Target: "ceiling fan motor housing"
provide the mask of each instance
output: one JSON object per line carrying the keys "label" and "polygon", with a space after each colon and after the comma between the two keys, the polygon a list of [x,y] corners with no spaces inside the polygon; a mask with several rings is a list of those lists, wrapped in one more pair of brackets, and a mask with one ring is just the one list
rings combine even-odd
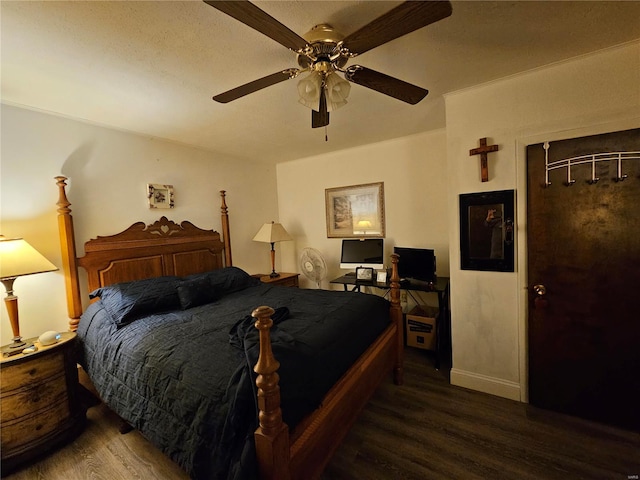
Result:
{"label": "ceiling fan motor housing", "polygon": [[[347,62],[349,58],[342,54],[339,43],[344,39],[344,35],[338,32],[328,24],[320,24],[315,26],[303,36],[314,52],[308,55],[302,54],[297,55],[298,64],[304,69],[312,67],[316,70],[325,71],[343,67]],[[322,64],[317,68],[314,66],[319,63]]]}

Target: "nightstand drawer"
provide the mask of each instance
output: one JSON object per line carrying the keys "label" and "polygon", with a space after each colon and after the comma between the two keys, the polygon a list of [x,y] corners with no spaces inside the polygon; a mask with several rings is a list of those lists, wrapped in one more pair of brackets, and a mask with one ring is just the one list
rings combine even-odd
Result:
{"label": "nightstand drawer", "polygon": [[26,385],[33,385],[40,382],[45,382],[64,371],[64,352],[55,352],[47,357],[47,361],[27,362],[22,363],[3,370],[0,383],[3,394],[8,390],[20,388]]}
{"label": "nightstand drawer", "polygon": [[2,409],[0,412],[0,419],[3,424],[37,411],[48,408],[53,404],[60,402],[67,399],[67,389],[65,383],[64,372],[60,372],[56,377],[51,378],[49,382],[40,385],[36,388],[29,388],[29,384],[23,388],[17,389],[7,395],[5,391],[2,400]]}
{"label": "nightstand drawer", "polygon": [[2,456],[8,456],[24,445],[28,445],[35,440],[43,438],[48,434],[55,431],[66,421],[68,421],[70,415],[68,402],[65,395],[64,400],[54,405],[49,409],[41,412],[36,415],[21,418],[19,421],[3,423],[0,434],[2,447]]}

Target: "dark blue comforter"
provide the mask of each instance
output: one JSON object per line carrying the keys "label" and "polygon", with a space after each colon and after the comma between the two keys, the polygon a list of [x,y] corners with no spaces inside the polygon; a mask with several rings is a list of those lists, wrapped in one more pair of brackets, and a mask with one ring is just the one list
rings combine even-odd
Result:
{"label": "dark blue comforter", "polygon": [[389,303],[381,297],[360,293],[301,289],[261,284],[225,295],[213,302],[193,308],[148,315],[122,326],[114,324],[100,301],[93,303],[82,316],[78,331],[81,349],[81,362],[106,404],[197,479],[234,479],[256,478],[253,432],[257,426],[254,365],[258,354],[258,335],[254,328],[243,328],[252,310],[264,304],[278,310],[281,317],[271,332],[274,353],[281,365],[279,372],[284,421],[292,428],[305,415],[317,408],[322,397],[389,324]]}

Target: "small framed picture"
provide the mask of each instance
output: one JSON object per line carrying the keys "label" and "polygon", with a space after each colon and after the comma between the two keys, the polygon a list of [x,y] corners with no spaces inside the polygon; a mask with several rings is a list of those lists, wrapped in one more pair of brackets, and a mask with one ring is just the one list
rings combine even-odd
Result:
{"label": "small framed picture", "polygon": [[149,208],[153,209],[156,208],[166,209],[170,208],[174,208],[174,198],[173,187],[172,185],[156,184],[147,184],[147,196],[149,203]]}
{"label": "small framed picture", "polygon": [[358,267],[356,270],[356,280],[359,281],[369,281],[369,282],[373,280],[373,268],[363,267]]}
{"label": "small framed picture", "polygon": [[386,284],[387,280],[387,274],[386,270],[381,270],[383,271],[379,271],[378,270],[376,279],[377,283],[379,283]]}

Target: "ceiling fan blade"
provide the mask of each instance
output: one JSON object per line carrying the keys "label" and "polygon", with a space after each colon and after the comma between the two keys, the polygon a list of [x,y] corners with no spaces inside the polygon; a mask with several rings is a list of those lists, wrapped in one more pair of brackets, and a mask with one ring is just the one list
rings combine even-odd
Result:
{"label": "ceiling fan blade", "polygon": [[316,128],[323,127],[329,125],[329,113],[327,110],[327,105],[324,84],[320,92],[319,106],[319,111],[312,110],[312,128]]}
{"label": "ceiling fan blade", "polygon": [[299,74],[301,70],[295,69],[289,69],[266,76],[235,88],[217,95],[212,99],[220,103],[226,103],[240,98],[246,95],[295,77]]}
{"label": "ceiling fan blade", "polygon": [[374,90],[410,104],[414,105],[421,101],[428,94],[428,90],[376,71],[357,65],[349,67],[346,71],[345,78],[350,81],[363,86]]}
{"label": "ceiling fan blade", "polygon": [[406,1],[371,22],[357,31],[347,36],[343,41],[344,46],[353,54],[361,54],[385,43],[445,18],[451,15],[452,7],[450,1]]}
{"label": "ceiling fan blade", "polygon": [[308,42],[259,8],[247,0],[233,1],[205,0],[205,3],[263,34],[290,49],[297,52],[306,48]]}

